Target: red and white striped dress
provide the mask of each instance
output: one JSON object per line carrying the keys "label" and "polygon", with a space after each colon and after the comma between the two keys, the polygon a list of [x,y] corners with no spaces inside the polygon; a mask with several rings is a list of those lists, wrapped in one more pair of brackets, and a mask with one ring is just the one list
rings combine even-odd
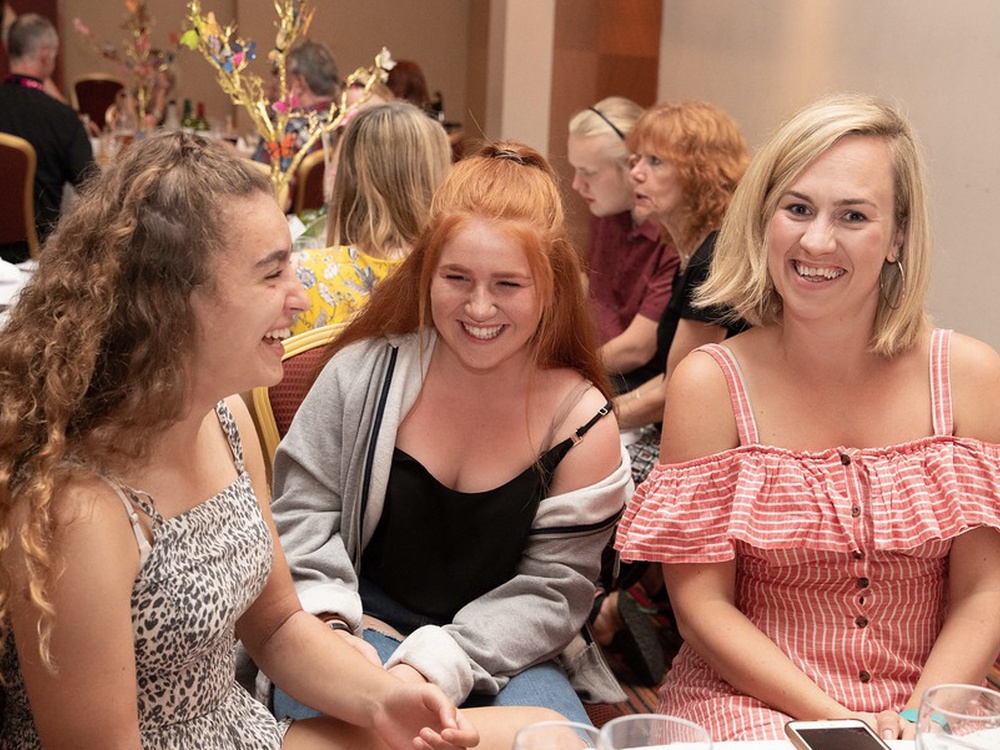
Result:
{"label": "red and white striped dress", "polygon": [[[934,436],[884,448],[834,448],[819,452],[803,452],[761,445],[739,365],[727,347],[713,344],[700,349],[712,355],[726,374],[740,437],[740,447],[680,464],[657,466],[629,503],[615,542],[625,559],[673,563],[712,563],[737,559],[735,605],[830,696],[855,711],[899,710],[909,697],[942,624],[946,605],[947,558],[952,538],[982,525],[1000,528],[1000,446],[954,437],[949,372],[949,331],[935,330],[932,335],[930,365]],[[754,698],[739,694],[685,644],[660,689],[660,712],[685,717],[706,727],[716,741],[781,738],[786,716]]]}

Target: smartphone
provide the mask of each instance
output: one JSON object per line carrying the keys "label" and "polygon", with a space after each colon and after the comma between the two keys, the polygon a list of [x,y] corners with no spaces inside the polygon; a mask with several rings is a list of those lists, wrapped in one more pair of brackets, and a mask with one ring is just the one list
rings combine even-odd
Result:
{"label": "smartphone", "polygon": [[889,750],[888,745],[864,722],[858,719],[803,721],[791,721],[785,724],[785,733],[794,746],[800,750]]}

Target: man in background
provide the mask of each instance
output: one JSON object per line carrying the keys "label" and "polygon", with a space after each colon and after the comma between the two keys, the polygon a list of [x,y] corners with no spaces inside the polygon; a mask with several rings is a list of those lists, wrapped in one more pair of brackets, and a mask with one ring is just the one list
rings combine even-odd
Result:
{"label": "man in background", "polygon": [[[0,131],[18,136],[28,141],[35,149],[37,160],[34,187],[34,204],[36,229],[40,243],[50,233],[59,217],[65,184],[79,185],[94,161],[89,138],[76,111],[46,92],[45,83],[54,73],[59,45],[58,33],[50,21],[36,14],[30,13],[18,16],[9,27],[6,40],[11,73],[0,85]],[[27,242],[0,246],[0,257],[10,262],[22,262],[28,258]]]}
{"label": "man in background", "polygon": [[[287,92],[294,108],[309,112],[325,113],[334,102],[334,98],[339,96],[341,83],[333,55],[324,44],[305,39],[296,43],[286,56],[286,80]],[[304,142],[307,135],[308,117],[290,117],[287,123],[283,140],[277,144],[270,144],[261,139],[252,157],[256,161],[267,164],[276,159],[289,162]],[[314,148],[322,147],[318,139]]]}

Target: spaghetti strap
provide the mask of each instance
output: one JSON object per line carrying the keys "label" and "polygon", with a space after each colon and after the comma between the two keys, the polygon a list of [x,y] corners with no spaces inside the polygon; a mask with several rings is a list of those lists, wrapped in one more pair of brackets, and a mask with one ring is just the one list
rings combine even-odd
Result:
{"label": "spaghetti strap", "polygon": [[587,380],[583,380],[572,388],[560,404],[556,411],[550,424],[549,430],[541,444],[543,448],[547,446],[552,446],[552,442],[558,429],[567,418],[572,410],[585,394],[593,385],[591,381]]}
{"label": "spaghetti strap", "polygon": [[950,342],[952,331],[948,329],[935,329],[931,332],[929,365],[934,436],[952,436],[954,431],[952,400],[950,376]]}
{"label": "spaghetti strap", "polygon": [[613,403],[609,400],[599,409],[595,415],[579,428],[569,437],[549,449],[539,457],[539,463],[550,475],[569,451],[573,447],[582,441],[587,432],[604,417],[614,411]]}
{"label": "spaghetti strap", "polygon": [[737,426],[740,444],[745,445],[755,444],[759,442],[759,434],[752,410],[748,393],[742,371],[736,358],[728,348],[721,344],[712,343],[700,347],[695,351],[702,351],[713,357],[725,375]]}
{"label": "spaghetti strap", "polygon": [[224,401],[219,401],[216,405],[215,410],[222,428],[226,436],[234,459],[234,463],[238,472],[242,474],[244,470],[242,443],[238,428],[231,411]]}
{"label": "spaghetti strap", "polygon": [[[143,568],[151,553],[152,547],[142,530],[133,501],[122,486],[107,477],[100,477],[113,489],[121,501],[129,517],[140,555],[139,567]],[[140,507],[150,515],[145,508],[140,502]],[[155,519],[158,516],[150,516]]]}

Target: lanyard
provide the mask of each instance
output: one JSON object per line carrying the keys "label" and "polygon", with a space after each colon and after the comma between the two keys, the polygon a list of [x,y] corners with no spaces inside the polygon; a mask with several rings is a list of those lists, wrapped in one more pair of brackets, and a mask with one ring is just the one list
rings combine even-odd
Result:
{"label": "lanyard", "polygon": [[25,87],[35,89],[40,91],[44,90],[43,84],[36,79],[29,77],[16,74],[11,74],[5,79],[4,83],[11,83]]}

